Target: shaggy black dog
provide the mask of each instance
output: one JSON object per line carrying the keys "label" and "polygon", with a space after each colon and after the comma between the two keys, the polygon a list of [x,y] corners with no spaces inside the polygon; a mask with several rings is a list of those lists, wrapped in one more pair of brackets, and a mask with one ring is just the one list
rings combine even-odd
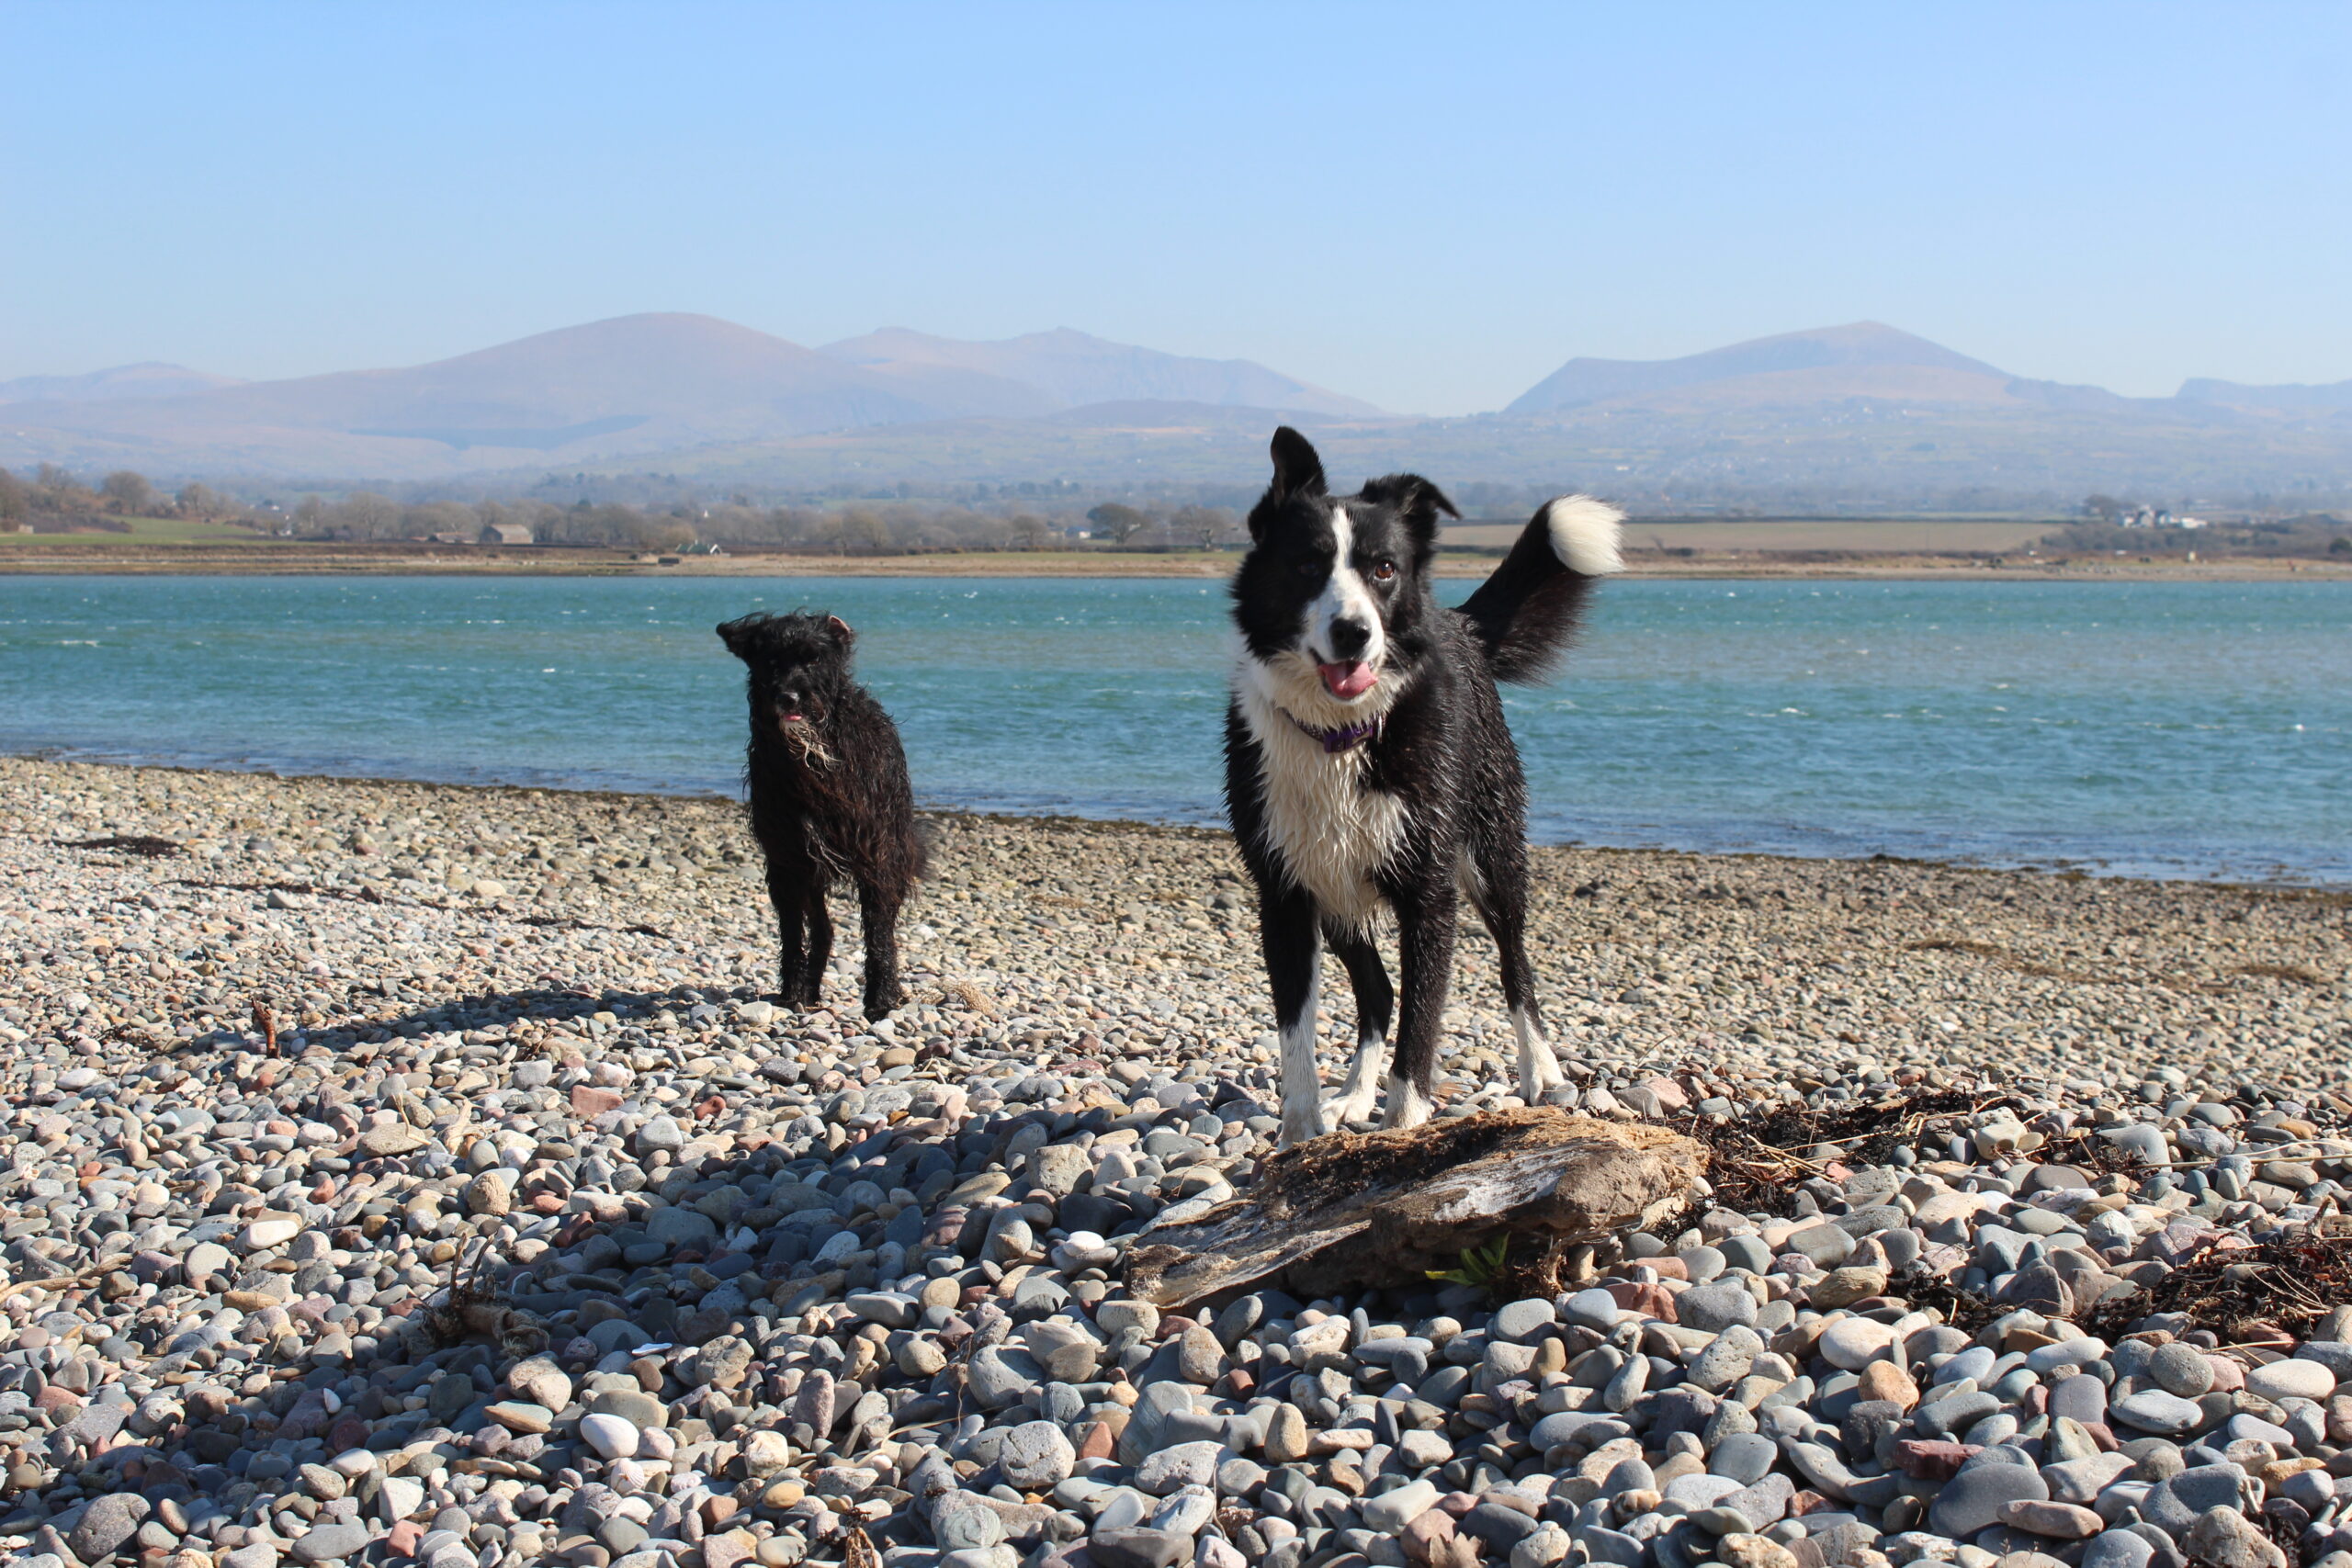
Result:
{"label": "shaggy black dog", "polygon": [[906,761],[897,729],[886,711],[851,675],[854,632],[838,617],[757,613],[722,625],[716,631],[731,652],[747,665],[751,733],[747,767],[752,827],[765,856],[767,886],[780,928],[781,1000],[806,1007],[818,1002],[834,937],[826,895],[837,877],[856,884],[866,950],[864,1005],[867,1018],[880,1020],[903,1002],[897,950],[897,917],[925,866]]}
{"label": "shaggy black dog", "polygon": [[[1494,573],[1457,611],[1439,604],[1430,573],[1441,514],[1456,514],[1438,487],[1414,474],[1370,479],[1354,496],[1332,496],[1314,447],[1286,427],[1272,439],[1273,481],[1249,518],[1252,545],[1232,583],[1235,619],[1244,643],[1227,724],[1227,797],[1237,840],[1260,890],[1261,942],[1280,1026],[1283,1142],[1295,1145],[1345,1122],[1368,1120],[1378,1100],[1395,994],[1373,942],[1380,910],[1393,910],[1400,931],[1402,1006],[1394,1071],[1386,1076],[1385,1123],[1410,1128],[1430,1115],[1440,1027],[1449,988],[1459,902],[1470,903],[1499,948],[1502,987],[1519,1044],[1521,1094],[1532,1103],[1564,1078],[1543,1029],[1524,942],[1528,877],[1523,773],[1495,682],[1542,680],[1564,650],[1594,581],[1619,568],[1617,511],[1586,496],[1561,497],[1541,507]],[[1316,1057],[1319,953],[1327,944],[1347,969],[1358,1008],[1355,1065],[1339,1096],[1322,1104]]]}

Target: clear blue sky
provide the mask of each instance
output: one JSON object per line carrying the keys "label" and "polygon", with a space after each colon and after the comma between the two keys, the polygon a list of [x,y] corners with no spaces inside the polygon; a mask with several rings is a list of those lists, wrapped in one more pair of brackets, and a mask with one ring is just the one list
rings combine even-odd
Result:
{"label": "clear blue sky", "polygon": [[0,378],[160,358],[253,378],[424,361],[538,331],[636,310],[702,310],[812,345],[887,324],[978,338],[1063,325],[1187,354],[1249,357],[1399,410],[1453,412],[1498,407],[1572,355],[1661,357],[1787,330],[1873,317],[2023,374],[2162,395],[2189,374],[2262,381],[2352,378],[2352,8],[2340,5],[1161,5],[236,4],[0,1],[9,85],[0,96]]}

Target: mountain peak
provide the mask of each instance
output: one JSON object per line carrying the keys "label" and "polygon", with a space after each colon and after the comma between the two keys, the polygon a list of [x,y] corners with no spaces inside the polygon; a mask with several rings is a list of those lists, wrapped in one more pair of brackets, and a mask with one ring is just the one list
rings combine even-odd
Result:
{"label": "mountain peak", "polygon": [[2324,384],[2244,384],[2213,378],[2193,378],[2186,380],[2177,394],[2177,400],[2294,412],[2321,412],[2352,409],[2352,380]]}
{"label": "mountain peak", "polygon": [[716,317],[692,312],[639,312],[548,330],[438,362],[451,365],[482,360],[486,355],[530,358],[549,355],[679,354],[696,355],[712,352],[795,356],[814,352],[780,337]]}
{"label": "mountain peak", "polygon": [[238,378],[204,372],[165,362],[149,361],[111,367],[79,375],[26,377],[0,382],[0,404],[34,401],[95,402],[180,397],[241,384]]}
{"label": "mountain peak", "polygon": [[1066,326],[991,341],[956,340],[902,328],[888,328],[822,346],[819,353],[855,365],[884,371],[916,366],[948,367],[1005,378],[1035,389],[1060,408],[1124,401],[1182,402],[1351,417],[1377,414],[1374,406],[1291,378],[1249,360],[1216,360],[1175,355],[1112,341]]}
{"label": "mountain peak", "polygon": [[1556,412],[1599,402],[1748,377],[1839,367],[1902,367],[2010,379],[1997,368],[1885,323],[1866,321],[1769,336],[1674,359],[1642,361],[1578,357],[1570,361],[1510,404],[1505,412],[1521,414]]}

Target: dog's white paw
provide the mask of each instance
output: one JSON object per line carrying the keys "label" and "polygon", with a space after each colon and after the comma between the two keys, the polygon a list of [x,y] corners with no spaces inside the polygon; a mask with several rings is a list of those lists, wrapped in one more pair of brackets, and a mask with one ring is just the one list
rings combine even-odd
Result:
{"label": "dog's white paw", "polygon": [[1409,1082],[1393,1076],[1388,1080],[1384,1126],[1392,1129],[1410,1129],[1428,1122],[1431,1113],[1431,1103]]}
{"label": "dog's white paw", "polygon": [[1329,1115],[1323,1097],[1322,1086],[1309,1053],[1303,1061],[1295,1055],[1285,1061],[1282,1085],[1280,1147],[1289,1147],[1322,1135],[1335,1124]]}
{"label": "dog's white paw", "polygon": [[1287,1148],[1310,1141],[1333,1130],[1337,1123],[1329,1118],[1324,1106],[1319,1103],[1304,1113],[1294,1115],[1286,1111],[1283,1118],[1282,1129],[1278,1138],[1278,1148]]}
{"label": "dog's white paw", "polygon": [[1339,1090],[1321,1103],[1328,1130],[1350,1123],[1368,1123],[1374,1121],[1379,1105],[1381,1080],[1386,1066],[1386,1046],[1384,1039],[1360,1038],[1348,1077]]}
{"label": "dog's white paw", "polygon": [[1566,1082],[1566,1077],[1553,1049],[1532,1016],[1514,1009],[1511,1018],[1517,1040],[1518,1077],[1521,1100],[1531,1106],[1541,1102],[1546,1091]]}
{"label": "dog's white paw", "polygon": [[1518,1076],[1521,1099],[1530,1105],[1539,1103],[1547,1090],[1566,1083],[1566,1077],[1552,1049],[1539,1041],[1531,1047],[1523,1047],[1520,1054]]}

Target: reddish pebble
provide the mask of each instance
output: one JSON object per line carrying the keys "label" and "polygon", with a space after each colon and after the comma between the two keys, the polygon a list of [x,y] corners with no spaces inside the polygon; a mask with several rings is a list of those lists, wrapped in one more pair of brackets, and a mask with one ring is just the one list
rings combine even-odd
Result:
{"label": "reddish pebble", "polygon": [[1453,1539],[1455,1533],[1454,1517],[1441,1506],[1432,1506],[1406,1524],[1400,1533],[1399,1543],[1402,1552],[1410,1562],[1430,1563],[1439,1544]]}
{"label": "reddish pebble", "polygon": [[385,1541],[390,1555],[401,1557],[412,1557],[424,1532],[424,1526],[416,1520],[404,1519],[391,1526]]}
{"label": "reddish pebble", "polygon": [[2104,1522],[2098,1514],[2088,1508],[2049,1500],[2018,1499],[2008,1502],[2003,1508],[2004,1522],[2034,1535],[2059,1540],[2081,1540],[2102,1532]]}
{"label": "reddish pebble", "polygon": [[1107,1424],[1098,1420],[1089,1425],[1080,1435],[1077,1449],[1077,1458],[1080,1461],[1111,1459],[1114,1455],[1114,1437]]}
{"label": "reddish pebble", "polygon": [[1659,1284],[1620,1281],[1609,1285],[1606,1289],[1620,1307],[1669,1323],[1678,1321],[1674,1294]]}
{"label": "reddish pebble", "polygon": [[601,1116],[618,1108],[624,1098],[617,1089],[581,1084],[571,1090],[571,1103],[575,1113],[591,1118]]}
{"label": "reddish pebble", "polygon": [[1686,1109],[1690,1103],[1689,1095],[1682,1086],[1671,1078],[1664,1076],[1657,1076],[1644,1081],[1642,1087],[1657,1096],[1664,1110],[1672,1111]]}
{"label": "reddish pebble", "polygon": [[1965,1461],[1981,1450],[1978,1446],[1945,1440],[1903,1439],[1895,1444],[1896,1463],[1905,1475],[1915,1479],[1941,1482],[1952,1478]]}

